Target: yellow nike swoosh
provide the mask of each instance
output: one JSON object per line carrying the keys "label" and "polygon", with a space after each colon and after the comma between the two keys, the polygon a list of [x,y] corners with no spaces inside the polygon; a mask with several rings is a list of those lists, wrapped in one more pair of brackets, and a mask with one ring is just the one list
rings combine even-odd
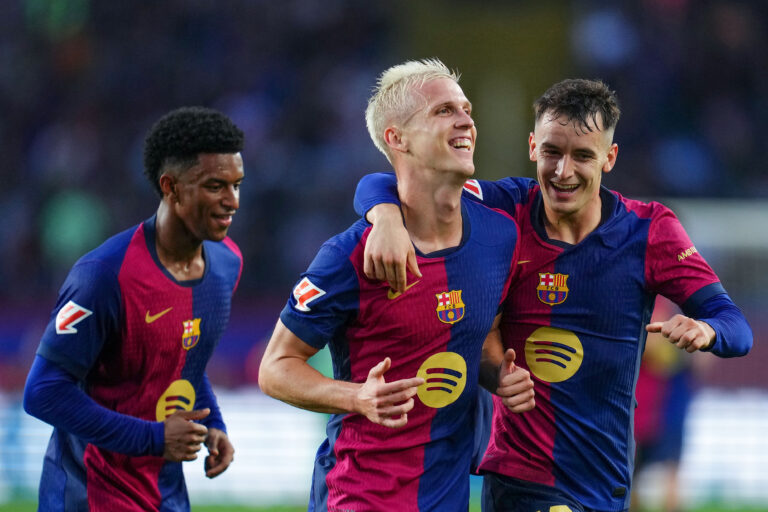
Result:
{"label": "yellow nike swoosh", "polygon": [[389,287],[389,289],[387,294],[387,298],[391,300],[396,298],[400,296],[401,295],[420,282],[420,280],[406,286],[405,290],[402,292],[398,292]]}
{"label": "yellow nike swoosh", "polygon": [[147,310],[145,317],[145,322],[148,324],[152,323],[173,309],[173,307],[169,307],[169,308],[154,315],[150,315],[149,310]]}
{"label": "yellow nike swoosh", "polygon": [[523,264],[531,262],[533,260],[522,260],[517,262],[519,263],[517,264]]}

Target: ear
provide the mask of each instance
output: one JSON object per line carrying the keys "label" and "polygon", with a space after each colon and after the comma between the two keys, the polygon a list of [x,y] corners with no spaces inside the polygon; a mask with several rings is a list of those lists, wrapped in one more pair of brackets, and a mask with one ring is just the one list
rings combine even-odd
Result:
{"label": "ear", "polygon": [[404,140],[402,131],[396,126],[390,126],[385,129],[384,134],[384,140],[388,147],[394,151],[405,152],[407,151],[407,145]]}
{"label": "ear", "polygon": [[614,142],[609,149],[609,151],[607,155],[607,159],[602,168],[602,172],[606,173],[610,172],[614,166],[616,162],[618,151],[618,145]]}
{"label": "ear", "polygon": [[159,178],[159,183],[163,196],[163,198],[167,197],[173,202],[178,202],[177,188],[176,183],[176,179],[171,175],[167,173],[163,173]]}
{"label": "ear", "polygon": [[529,147],[529,159],[534,162],[537,161],[536,150],[536,144],[534,132],[530,132],[528,141]]}

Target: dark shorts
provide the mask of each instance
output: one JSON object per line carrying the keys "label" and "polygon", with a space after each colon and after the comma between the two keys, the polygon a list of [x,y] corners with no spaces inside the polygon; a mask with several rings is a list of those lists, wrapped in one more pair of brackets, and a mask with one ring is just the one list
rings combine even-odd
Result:
{"label": "dark shorts", "polygon": [[592,509],[584,507],[568,494],[556,488],[492,473],[483,474],[483,484],[481,505],[483,512],[597,512]]}

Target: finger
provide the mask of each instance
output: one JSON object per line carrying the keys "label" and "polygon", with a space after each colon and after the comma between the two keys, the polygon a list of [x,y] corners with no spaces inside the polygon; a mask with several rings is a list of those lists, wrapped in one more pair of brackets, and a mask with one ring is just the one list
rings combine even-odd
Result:
{"label": "finger", "polygon": [[421,386],[425,382],[423,378],[417,377],[397,380],[382,385],[377,391],[377,396],[381,396],[390,395],[405,390],[411,389],[415,392],[419,386]]}
{"label": "finger", "polygon": [[207,469],[205,474],[209,478],[214,478],[224,472],[228,465],[223,462],[219,462],[218,464],[212,465]]}
{"label": "finger", "polygon": [[514,413],[520,413],[529,411],[535,408],[535,398],[531,398],[525,402],[509,406],[507,406],[510,411]]}
{"label": "finger", "polygon": [[389,369],[391,365],[391,361],[389,357],[387,357],[380,362],[369,371],[369,378],[378,378],[382,377],[385,372]]}
{"label": "finger", "polygon": [[418,387],[409,387],[407,389],[389,392],[379,391],[376,395],[378,399],[376,402],[377,407],[386,407],[395,404],[403,403],[418,393]]}
{"label": "finger", "polygon": [[407,283],[406,265],[395,264],[395,268],[396,290],[401,292],[401,293],[405,291]]}
{"label": "finger", "polygon": [[386,272],[384,264],[378,259],[374,259],[373,266],[374,264],[374,278],[379,281],[386,281]]}
{"label": "finger", "polygon": [[509,385],[498,386],[500,387],[496,389],[496,394],[504,399],[507,398],[511,398],[520,395],[526,395],[534,393],[533,387],[530,383],[526,382],[522,382]]}
{"label": "finger", "polygon": [[204,409],[196,410],[189,411],[181,410],[175,412],[174,415],[177,415],[188,420],[196,420],[203,419],[211,413],[209,408]]}
{"label": "finger", "polygon": [[214,457],[219,455],[218,442],[215,440],[212,441],[210,437],[208,437],[205,443],[209,451],[210,456],[214,456]]}
{"label": "finger", "polygon": [[370,254],[368,254],[366,249],[366,253],[364,257],[364,272],[365,276],[369,279],[375,279],[376,275],[375,266],[373,259]]}
{"label": "finger", "polygon": [[379,424],[386,427],[393,428],[400,428],[406,425],[408,420],[407,414],[404,414],[397,418],[384,418]]}
{"label": "finger", "polygon": [[418,266],[417,258],[414,251],[409,251],[407,258],[407,266],[413,274],[420,278],[423,277],[421,273]]}
{"label": "finger", "polygon": [[398,267],[397,263],[391,262],[393,263],[387,263],[383,266],[385,267],[386,280],[391,287],[400,292],[404,291],[404,285],[400,288],[398,288]]}
{"label": "finger", "polygon": [[232,455],[228,456],[223,456],[216,458],[209,456],[206,460],[206,471],[205,473],[208,478],[213,478],[219,475],[225,471],[230,464],[232,460]]}
{"label": "finger", "polygon": [[412,410],[415,405],[415,401],[412,397],[404,402],[394,405],[387,407],[383,407],[378,410],[379,416],[383,418],[391,417],[392,418],[400,416],[407,413]]}
{"label": "finger", "polygon": [[656,333],[661,332],[661,330],[663,323],[661,322],[653,322],[646,325],[646,331],[650,333]]}
{"label": "finger", "polygon": [[504,367],[507,373],[511,373],[515,370],[515,365],[514,363],[516,356],[515,350],[510,348],[505,351],[504,356]]}

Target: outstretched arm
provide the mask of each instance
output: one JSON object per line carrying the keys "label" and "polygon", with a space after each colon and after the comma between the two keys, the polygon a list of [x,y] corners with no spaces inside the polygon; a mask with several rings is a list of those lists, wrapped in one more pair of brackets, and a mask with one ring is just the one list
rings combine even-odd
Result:
{"label": "outstretched arm", "polygon": [[310,366],[306,361],[318,351],[300,339],[279,320],[263,356],[259,372],[259,384],[263,392],[273,397],[300,408],[325,413],[342,413],[351,412],[361,414],[374,423],[393,428],[402,427],[407,423],[407,414],[414,406],[413,398],[419,385],[423,384],[423,379],[417,377],[389,382],[385,382],[384,375],[391,365],[390,358],[385,358],[370,370],[367,380],[363,383],[355,383],[328,378]]}

